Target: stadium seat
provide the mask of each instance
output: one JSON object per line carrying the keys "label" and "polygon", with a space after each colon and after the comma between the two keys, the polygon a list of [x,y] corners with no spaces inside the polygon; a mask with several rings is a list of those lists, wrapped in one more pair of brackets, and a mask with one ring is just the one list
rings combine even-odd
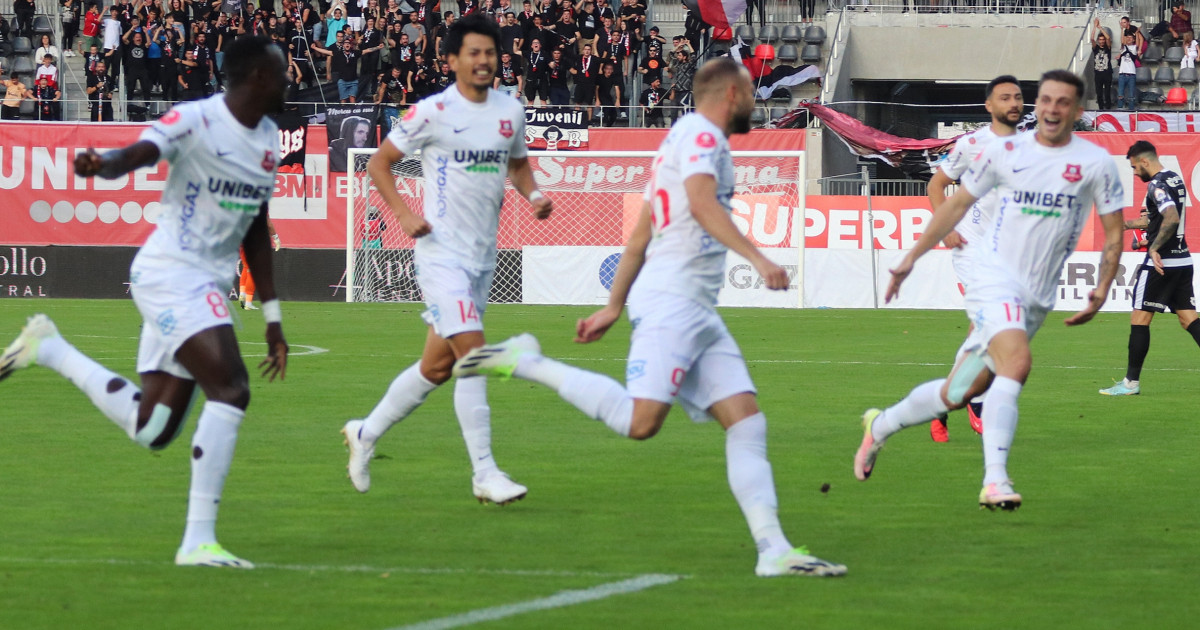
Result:
{"label": "stadium seat", "polygon": [[776,57],[780,63],[794,64],[799,58],[799,52],[797,46],[793,44],[785,44],[779,47]]}
{"label": "stadium seat", "polygon": [[48,17],[44,15],[39,15],[34,17],[32,24],[32,30],[37,35],[46,34],[53,35],[53,28]]}
{"label": "stadium seat", "polygon": [[781,118],[787,114],[789,110],[785,107],[774,107],[770,109],[770,114],[769,119],[773,122]]}
{"label": "stadium seat", "polygon": [[752,26],[746,25],[742,25],[737,27],[734,38],[735,40],[739,38],[747,45],[751,44],[755,41],[754,36],[754,30]]}
{"label": "stadium seat", "polygon": [[773,25],[766,25],[761,28],[758,33],[758,40],[767,43],[775,43],[780,37],[778,28]]}
{"label": "stadium seat", "polygon": [[801,60],[808,62],[820,62],[822,58],[820,46],[816,44],[806,44],[803,48],[801,55]]}
{"label": "stadium seat", "polygon": [[772,45],[763,43],[755,47],[754,52],[754,58],[760,60],[771,60],[775,59],[775,50]]}
{"label": "stadium seat", "polygon": [[1161,85],[1172,85],[1175,81],[1174,73],[1171,66],[1164,64],[1157,69],[1154,74],[1154,82]]}
{"label": "stadium seat", "polygon": [[809,44],[823,44],[826,38],[826,34],[823,28],[819,26],[814,25],[806,28],[804,35],[804,41]]}
{"label": "stadium seat", "polygon": [[798,44],[802,38],[801,32],[798,26],[794,24],[790,24],[783,27],[780,38],[784,43]]}
{"label": "stadium seat", "polygon": [[12,74],[27,74],[32,75],[36,69],[35,65],[28,55],[13,58],[10,70]]}
{"label": "stadium seat", "polygon": [[1177,82],[1184,84],[1195,84],[1200,82],[1200,76],[1195,68],[1184,68],[1179,71],[1178,75],[1176,78]]}
{"label": "stadium seat", "polygon": [[1136,84],[1143,85],[1151,83],[1153,79],[1149,67],[1145,66],[1137,68],[1136,77]]}
{"label": "stadium seat", "polygon": [[17,55],[28,55],[33,52],[33,50],[30,39],[27,37],[15,37],[12,41],[12,54]]}
{"label": "stadium seat", "polygon": [[764,124],[766,121],[766,113],[765,108],[759,107],[755,107],[751,116],[751,124],[756,126]]}
{"label": "stadium seat", "polygon": [[1169,90],[1164,104],[1173,105],[1184,105],[1188,102],[1188,97],[1186,89],[1181,87],[1174,87]]}
{"label": "stadium seat", "polygon": [[1167,63],[1178,64],[1184,58],[1184,52],[1182,47],[1178,46],[1173,46],[1167,50],[1163,57],[1163,62]]}
{"label": "stadium seat", "polygon": [[1142,56],[1143,65],[1149,63],[1151,64],[1160,62],[1163,58],[1163,53],[1161,45],[1155,42],[1150,42],[1146,51]]}
{"label": "stadium seat", "polygon": [[34,118],[36,113],[36,105],[34,100],[30,99],[23,99],[19,107],[19,115],[23,118]]}

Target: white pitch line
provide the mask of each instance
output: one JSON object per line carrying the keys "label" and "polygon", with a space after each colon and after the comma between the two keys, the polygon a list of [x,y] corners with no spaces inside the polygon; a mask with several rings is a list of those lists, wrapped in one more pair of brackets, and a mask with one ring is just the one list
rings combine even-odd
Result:
{"label": "white pitch line", "polygon": [[394,627],[388,630],[444,630],[497,620],[521,614],[576,605],[619,595],[637,592],[656,586],[672,583],[680,579],[678,575],[646,574],[626,580],[608,583],[585,589],[573,590],[565,590],[550,596],[521,602],[474,610],[464,613],[403,626]]}

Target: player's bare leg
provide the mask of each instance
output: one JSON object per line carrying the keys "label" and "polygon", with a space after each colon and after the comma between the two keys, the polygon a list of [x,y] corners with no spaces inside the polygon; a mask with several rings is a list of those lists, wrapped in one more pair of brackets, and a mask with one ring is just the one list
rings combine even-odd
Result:
{"label": "player's bare leg", "polygon": [[744,392],[717,402],[707,410],[726,430],[727,477],[730,487],[747,522],[758,551],[756,574],[762,577],[773,577],[785,575],[803,575],[823,577],[841,576],[846,573],[846,566],[828,562],[809,554],[805,547],[794,548],[783,533],[777,514],[777,497],[770,463],[767,458],[767,427],[765,415],[760,411],[754,393]]}
{"label": "player's bare leg", "polygon": [[176,353],[176,360],[192,374],[207,400],[199,417],[192,443],[192,475],[188,505],[187,524],[182,542],[176,557],[176,564],[253,568],[253,564],[228,553],[217,543],[215,530],[218,508],[226,478],[232,462],[238,430],[250,400],[248,376],[232,326],[222,325],[203,330],[189,338]]}
{"label": "player's bare leg", "polygon": [[1028,336],[1024,330],[1008,329],[997,333],[989,342],[988,353],[994,362],[996,375],[985,397],[983,442],[985,474],[979,500],[981,506],[993,509],[1013,510],[1021,505],[1022,496],[1014,491],[1007,469],[1007,459],[1014,438],[1018,420],[1018,398],[1031,368],[1032,361]]}

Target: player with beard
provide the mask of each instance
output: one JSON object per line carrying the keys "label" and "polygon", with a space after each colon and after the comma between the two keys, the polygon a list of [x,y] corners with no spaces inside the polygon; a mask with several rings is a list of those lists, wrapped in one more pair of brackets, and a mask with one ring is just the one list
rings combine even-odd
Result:
{"label": "player with beard", "polygon": [[1064,321],[1069,327],[1089,322],[1105,302],[1121,256],[1123,187],[1114,162],[1105,150],[1071,133],[1083,110],[1084,82],[1068,70],[1052,70],[1041,76],[1035,110],[1037,131],[995,141],[974,159],[957,192],[937,208],[925,233],[892,272],[886,298],[890,303],[918,259],[958,226],[970,207],[994,189],[998,195],[995,218],[982,239],[983,246],[974,257],[971,283],[965,296],[966,309],[974,324],[949,376],[918,385],[902,400],[885,410],[869,409],[862,416],[864,434],[853,463],[855,478],[865,482],[872,474],[879,451],[890,436],[961,406],[986,390],[983,423],[984,478],[978,500],[982,508],[1014,510],[1023,503],[1008,474],[1007,464],[1018,421],[1018,399],[1033,364],[1029,343],[1056,302],[1061,272],[1094,205],[1106,237],[1097,282],[1084,309]]}
{"label": "player with beard", "polygon": [[1127,369],[1124,379],[1098,392],[1107,395],[1140,395],[1140,373],[1150,346],[1150,324],[1155,314],[1174,310],[1182,327],[1200,344],[1200,332],[1193,291],[1193,264],[1184,233],[1184,214],[1187,203],[1187,191],[1179,174],[1165,169],[1159,160],[1155,146],[1145,140],[1135,142],[1126,153],[1134,173],[1147,185],[1144,216],[1124,223],[1125,229],[1145,229],[1147,237],[1147,255],[1139,271],[1134,287]]}
{"label": "player with beard", "polygon": [[[1024,107],[1023,95],[1018,80],[1010,75],[1002,75],[990,81],[985,90],[985,107],[991,116],[992,124],[960,137],[947,157],[931,178],[928,187],[928,194],[932,208],[938,208],[946,199],[945,188],[960,179],[977,156],[998,138],[1007,138],[1017,133],[1016,126],[1022,120]],[[964,293],[970,285],[974,259],[988,227],[992,222],[997,203],[996,192],[992,191],[976,202],[955,228],[943,239],[943,244],[952,250],[953,267]],[[982,397],[978,397],[967,404],[970,425],[978,433],[982,433]],[[948,433],[945,416],[939,416],[930,426],[934,442],[948,442]]]}
{"label": "player with beard", "polygon": [[777,502],[771,466],[766,456],[766,418],[757,405],[756,391],[739,348],[714,307],[724,274],[727,247],[750,261],[772,291],[788,288],[789,276],[740,233],[730,216],[735,177],[727,136],[749,132],[754,102],[749,73],[729,57],[709,61],[696,75],[697,111],[681,118],[668,134],[656,154],[638,222],[620,259],[607,306],[576,325],[576,342],[598,341],[621,316],[628,298],[633,334],[628,358],[625,388],[609,377],[579,369],[542,356],[538,342],[528,333],[469,353],[454,366],[458,377],[476,374],[517,377],[547,386],[588,416],[598,420],[620,435],[643,441],[657,434],[676,399],[696,422],[716,419],[726,431],[727,480],[745,517],[758,550],[756,574],[763,577],[787,575],[842,576],[847,568],[810,556],[804,547],[794,548],[783,533],[777,515]]}
{"label": "player with beard", "polygon": [[34,363],[55,370],[87,394],[93,403],[133,441],[152,450],[163,449],[180,434],[199,385],[206,398],[191,448],[192,476],[184,538],[175,558],[176,564],[252,568],[252,564],[226,551],[216,540],[215,525],[220,499],[250,395],[247,372],[240,353],[227,300],[241,245],[262,293],[268,355],[260,365],[270,379],[285,377],[288,348],[281,327],[281,311],[273,282],[271,243],[267,227],[268,203],[274,189],[279,150],[278,127],[267,115],[283,109],[286,65],[281,51],[265,37],[242,37],[231,44],[227,67],[229,90],[205,100],[176,106],[143,132],[138,143],[100,155],[90,150],[74,159],[77,176],[113,179],[165,159],[170,166],[157,227],[136,255],[131,268],[130,293],[144,320],[137,361],[142,389],[90,359],[63,339],[48,316],[36,314],[0,359],[0,379]]}
{"label": "player with beard", "polygon": [[[405,234],[416,239],[414,258],[418,282],[428,308],[421,316],[429,328],[422,357],[396,377],[381,401],[364,420],[349,420],[342,429],[349,449],[349,476],[356,490],[367,493],[371,483],[369,466],[376,443],[386,431],[412,413],[436,387],[449,380],[455,359],[486,343],[482,324],[497,258],[497,230],[507,175],[515,189],[530,201],[538,219],[547,219],[553,209],[550,200],[537,189],[527,157],[524,128],[524,107],[519,101],[492,89],[499,53],[499,29],[494,20],[478,13],[452,23],[446,41],[456,80],[446,90],[412,105],[367,164],[367,171]],[[523,498],[528,490],[499,469],[491,451],[491,428],[485,378],[457,378],[454,390],[454,405],[473,469],[472,490],[477,500],[503,505]],[[423,216],[413,213],[395,187],[392,165],[419,151],[425,174]]]}

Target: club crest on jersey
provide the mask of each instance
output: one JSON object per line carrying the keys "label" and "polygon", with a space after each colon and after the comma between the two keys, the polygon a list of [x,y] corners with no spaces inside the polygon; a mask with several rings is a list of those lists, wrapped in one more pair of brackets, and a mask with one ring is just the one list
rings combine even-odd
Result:
{"label": "club crest on jersey", "polygon": [[262,168],[266,171],[269,172],[274,169],[276,163],[274,155],[272,151],[268,150],[264,152],[264,157],[261,163]]}
{"label": "club crest on jersey", "polygon": [[1076,183],[1082,179],[1081,169],[1081,165],[1077,165],[1067,164],[1062,177],[1069,182]]}
{"label": "club crest on jersey", "polygon": [[500,120],[499,133],[506,139],[511,138],[514,134],[514,132],[511,120]]}
{"label": "club crest on jersey", "polygon": [[703,132],[696,137],[696,144],[702,148],[712,148],[716,146],[716,141],[714,136],[708,132]]}
{"label": "club crest on jersey", "polygon": [[172,125],[176,123],[181,119],[181,115],[179,111],[175,109],[171,109],[159,119],[162,124],[167,125]]}
{"label": "club crest on jersey", "polygon": [[1010,151],[1014,149],[1014,144],[1010,141],[1009,141],[1004,144],[1006,150]]}

